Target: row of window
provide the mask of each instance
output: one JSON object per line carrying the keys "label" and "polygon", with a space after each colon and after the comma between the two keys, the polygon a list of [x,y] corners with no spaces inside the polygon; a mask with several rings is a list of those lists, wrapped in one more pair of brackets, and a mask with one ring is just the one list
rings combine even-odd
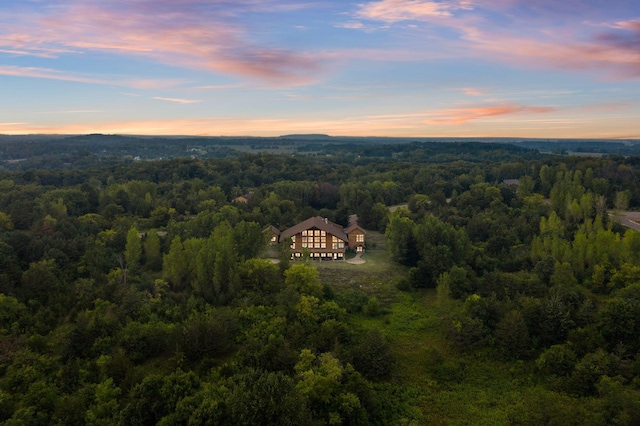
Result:
{"label": "row of window", "polygon": [[[314,258],[343,259],[343,253],[327,253],[321,252],[323,253],[310,253],[310,257]],[[291,256],[293,257],[298,258],[302,257],[302,253],[296,253]]]}
{"label": "row of window", "polygon": [[[301,244],[302,248],[327,248],[327,235],[325,231],[315,230],[309,230],[307,231],[302,231]],[[332,249],[340,249],[344,248],[344,242],[336,237],[332,238],[339,241],[332,243]],[[364,243],[364,234],[356,234],[356,243]],[[291,237],[292,241],[291,248],[295,249],[296,236],[295,235]]]}
{"label": "row of window", "polygon": [[[314,248],[325,249],[327,248],[326,235],[315,237],[305,236],[301,237],[301,248]],[[334,237],[334,240],[339,240],[332,243],[332,249],[343,249],[345,246],[345,242]],[[291,248],[294,249],[296,248],[296,237],[295,235],[291,237],[292,241]],[[310,230],[309,233],[314,232],[313,230]],[[303,233],[307,231],[303,231]]]}
{"label": "row of window", "polygon": [[327,238],[326,236],[320,236],[316,237],[310,236],[302,236],[301,238],[303,243],[306,242],[311,242],[309,243],[318,242],[326,242]]}

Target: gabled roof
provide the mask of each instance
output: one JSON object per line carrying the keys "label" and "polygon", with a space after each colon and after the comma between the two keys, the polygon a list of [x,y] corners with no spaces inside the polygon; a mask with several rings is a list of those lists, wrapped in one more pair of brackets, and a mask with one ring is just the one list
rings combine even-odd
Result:
{"label": "gabled roof", "polygon": [[279,236],[281,233],[281,231],[279,229],[272,225],[270,225],[263,230],[264,233],[269,232]]}
{"label": "gabled roof", "polygon": [[315,228],[322,230],[343,240],[348,242],[348,237],[341,226],[327,220],[328,219],[317,216],[316,217],[312,217],[292,227],[282,231],[281,238],[288,238],[311,228]]}
{"label": "gabled roof", "polygon": [[354,224],[345,229],[344,232],[348,234],[357,229],[361,230],[363,234],[366,234],[365,230],[356,223],[357,224]]}

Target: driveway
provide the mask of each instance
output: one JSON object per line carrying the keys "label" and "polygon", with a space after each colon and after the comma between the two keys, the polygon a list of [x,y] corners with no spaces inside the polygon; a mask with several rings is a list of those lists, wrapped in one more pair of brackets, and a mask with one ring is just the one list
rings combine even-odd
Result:
{"label": "driveway", "polygon": [[609,217],[618,222],[622,225],[626,227],[640,231],[640,212],[624,211],[613,211],[609,213]]}

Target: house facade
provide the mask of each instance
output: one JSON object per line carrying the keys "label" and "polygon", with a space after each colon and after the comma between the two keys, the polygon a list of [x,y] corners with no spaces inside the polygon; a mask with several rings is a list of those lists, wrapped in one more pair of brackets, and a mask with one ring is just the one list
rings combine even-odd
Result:
{"label": "house facade", "polygon": [[[347,229],[324,218],[317,216],[308,219],[279,233],[277,241],[282,242],[290,239],[292,258],[301,258],[307,251],[311,258],[317,260],[339,260],[344,259],[347,248],[359,251],[364,251],[365,241],[365,231],[353,222]],[[269,230],[271,242],[279,230],[270,226]]]}

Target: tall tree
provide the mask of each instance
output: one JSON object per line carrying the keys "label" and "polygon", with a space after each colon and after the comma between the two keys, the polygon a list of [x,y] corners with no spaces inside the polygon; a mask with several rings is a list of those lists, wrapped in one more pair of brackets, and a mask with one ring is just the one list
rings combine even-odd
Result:
{"label": "tall tree", "polygon": [[127,268],[131,271],[135,271],[139,268],[142,255],[142,245],[139,230],[134,226],[132,226],[127,233],[125,251],[125,256],[126,264]]}

